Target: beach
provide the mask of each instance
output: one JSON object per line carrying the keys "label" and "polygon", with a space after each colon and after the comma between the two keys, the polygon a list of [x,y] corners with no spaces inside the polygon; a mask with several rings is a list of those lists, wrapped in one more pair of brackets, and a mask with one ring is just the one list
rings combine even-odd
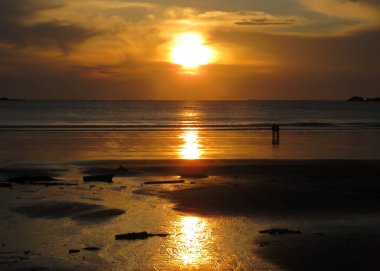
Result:
{"label": "beach", "polygon": [[[378,270],[375,252],[380,242],[380,200],[380,158],[378,105],[372,103],[358,104],[295,101],[281,102],[237,101],[22,101],[6,104],[0,108],[0,255],[0,270],[151,270]],[[273,144],[271,126],[274,122],[280,125],[279,143]]]}
{"label": "beach", "polygon": [[[378,265],[373,250],[379,243],[380,237],[378,213],[380,209],[378,198],[380,171],[380,161],[372,160],[211,160],[91,161],[68,164],[28,164],[2,167],[0,172],[4,179],[14,176],[52,176],[60,182],[56,185],[11,182],[12,186],[0,188],[2,220],[0,238],[1,268],[8,270],[102,270],[106,267],[115,270],[319,270],[342,270],[375,269]],[[164,237],[154,237],[144,240],[120,241],[115,239],[116,234],[143,232],[170,234]],[[115,173],[114,183],[84,183],[81,176],[91,174],[103,174],[111,172]],[[285,229],[302,232],[297,234],[267,234],[259,232],[267,229]],[[120,163],[127,168],[127,172],[117,171]],[[99,250],[85,250],[94,246]],[[69,253],[70,250],[80,250],[76,253]],[[169,183],[178,180],[184,181],[179,183]]]}
{"label": "beach", "polygon": [[270,130],[258,131],[215,131],[193,130],[158,131],[33,131],[1,131],[0,136],[0,163],[51,162],[104,160],[144,160],[183,159],[187,146],[186,137],[197,136],[192,148],[197,152],[197,158],[208,159],[232,159],[236,160],[253,159],[373,159],[379,159],[380,149],[378,142],[380,135],[380,130],[339,131],[335,130],[311,131],[298,131],[285,130],[281,132],[280,145],[272,145],[271,134]]}

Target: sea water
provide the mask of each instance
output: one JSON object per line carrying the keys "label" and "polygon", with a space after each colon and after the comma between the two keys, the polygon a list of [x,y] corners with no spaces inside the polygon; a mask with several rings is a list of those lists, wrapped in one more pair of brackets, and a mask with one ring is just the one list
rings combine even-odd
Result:
{"label": "sea water", "polygon": [[[0,161],[36,161],[118,159],[380,159],[380,103],[369,102],[319,101],[257,101],[245,100],[243,101],[5,101],[0,103]],[[275,123],[280,124],[280,144],[272,146],[271,127]]]}

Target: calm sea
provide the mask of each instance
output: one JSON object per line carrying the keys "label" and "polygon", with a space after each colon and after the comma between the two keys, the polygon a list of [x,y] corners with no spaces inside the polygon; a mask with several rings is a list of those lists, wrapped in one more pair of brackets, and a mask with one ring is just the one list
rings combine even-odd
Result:
{"label": "calm sea", "polygon": [[[0,103],[0,163],[31,161],[103,160],[144,159],[310,159],[380,159],[380,103],[351,103],[334,101],[104,101],[9,101]],[[281,135],[280,144],[272,145],[271,125],[278,122],[281,126]]]}
{"label": "calm sea", "polygon": [[373,103],[367,102],[361,103],[337,101],[250,101],[245,101],[16,101],[0,102],[0,130],[15,130],[19,129],[32,130],[36,129],[45,130],[174,130],[186,127],[210,130],[250,130],[267,129],[274,123],[281,124],[282,129],[305,130],[345,130],[380,129],[380,103]]}

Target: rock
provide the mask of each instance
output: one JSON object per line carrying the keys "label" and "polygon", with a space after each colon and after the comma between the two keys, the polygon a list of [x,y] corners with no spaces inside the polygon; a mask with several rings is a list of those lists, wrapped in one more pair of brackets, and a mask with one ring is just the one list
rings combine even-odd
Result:
{"label": "rock", "polygon": [[26,101],[23,99],[13,99],[6,97],[2,97],[1,96],[0,101]]}
{"label": "rock", "polygon": [[380,102],[380,97],[375,97],[377,98],[367,98],[366,101],[371,102]]}
{"label": "rock", "polygon": [[289,234],[299,234],[303,233],[300,231],[296,231],[285,229],[278,229],[275,228],[271,229],[259,231],[259,233],[264,234],[269,234],[273,235],[278,234],[278,235]]}
{"label": "rock", "polygon": [[266,241],[262,241],[255,243],[261,247],[263,247],[269,245],[270,243]]}
{"label": "rock", "polygon": [[30,184],[37,185],[42,185],[47,187],[52,186],[75,186],[79,184],[77,183],[72,183],[56,182],[49,183],[43,182],[35,182]]}
{"label": "rock", "polygon": [[115,171],[121,173],[126,173],[130,171],[122,165],[121,165],[116,169],[115,170]]}
{"label": "rock", "polygon": [[114,174],[107,174],[105,175],[95,175],[83,176],[83,181],[86,182],[104,182],[111,183],[114,176]]}
{"label": "rock", "polygon": [[40,176],[24,176],[14,177],[8,178],[7,183],[0,183],[0,187],[12,187],[12,183],[26,184],[31,185],[52,186],[72,186],[79,185],[76,183],[68,183],[60,181],[50,176],[42,175]]}
{"label": "rock", "polygon": [[346,101],[350,102],[354,102],[362,101],[366,100],[362,97],[358,96],[354,96],[350,98]]}
{"label": "rock", "polygon": [[362,97],[358,96],[354,96],[347,100],[349,102],[365,102],[363,101],[368,102],[380,102],[380,97],[370,98],[366,98],[366,99]]}
{"label": "rock", "polygon": [[37,182],[50,182],[55,181],[57,180],[53,178],[50,176],[43,175],[39,176],[26,176],[12,177],[7,180],[9,182],[16,183],[29,184],[33,184]]}
{"label": "rock", "polygon": [[78,253],[81,251],[78,249],[70,249],[69,252],[70,254],[74,253]]}
{"label": "rock", "polygon": [[208,178],[208,175],[199,173],[191,173],[187,174],[181,174],[181,178],[195,178],[197,179]]}
{"label": "rock", "polygon": [[132,175],[136,172],[131,171],[127,168],[122,165],[118,166],[120,167],[114,168],[89,168],[82,171],[82,173],[86,174],[87,175],[109,175],[113,174],[115,176],[121,176]]}
{"label": "rock", "polygon": [[148,233],[145,231],[143,232],[134,232],[125,234],[121,234],[115,235],[115,240],[143,240],[152,237],[156,236],[161,237],[165,237],[169,235],[170,234],[154,234]]}
{"label": "rock", "polygon": [[149,185],[156,184],[178,184],[186,182],[183,180],[174,180],[172,181],[153,181],[145,182],[143,183]]}
{"label": "rock", "polygon": [[96,251],[101,249],[98,247],[94,247],[88,246],[90,247],[85,247],[84,250],[91,251]]}
{"label": "rock", "polygon": [[40,202],[26,203],[22,205],[11,208],[11,210],[20,214],[25,215],[29,217],[36,218],[46,218],[50,219],[69,218],[79,221],[86,221],[95,223],[99,223],[111,219],[124,213],[126,211],[119,209],[106,207],[106,206],[94,204],[80,202],[64,201],[38,201]]}

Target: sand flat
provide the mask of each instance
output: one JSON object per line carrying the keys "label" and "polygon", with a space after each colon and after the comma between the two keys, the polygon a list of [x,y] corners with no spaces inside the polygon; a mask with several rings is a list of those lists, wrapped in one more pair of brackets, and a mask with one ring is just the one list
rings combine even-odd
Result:
{"label": "sand flat", "polygon": [[[61,172],[59,178],[65,182],[79,181],[77,186],[58,186],[48,187],[29,184],[16,184],[11,188],[0,188],[0,214],[3,222],[0,227],[0,253],[14,252],[14,259],[11,263],[5,255],[0,267],[7,270],[37,267],[49,270],[63,269],[70,270],[153,270],[214,270],[216,265],[228,271],[238,264],[244,270],[330,270],[365,270],[378,268],[376,256],[373,252],[380,243],[380,200],[380,161],[374,160],[209,160],[187,161],[176,160],[112,161],[88,161],[63,164],[58,166],[69,169]],[[139,173],[131,176],[116,176],[113,183],[86,184],[80,181],[85,168],[114,168],[120,165]],[[168,237],[117,243],[113,237],[122,232],[168,232]],[[182,173],[207,174],[207,178],[187,180],[182,184],[144,185],[145,182],[154,181],[177,180]],[[294,236],[264,235],[258,232],[272,228],[283,228],[303,232]],[[41,164],[47,174],[58,165]],[[101,249],[89,252],[83,248],[95,246]],[[324,260],[313,263],[313,255]],[[20,174],[24,174],[27,166],[23,165]],[[68,250],[80,250],[70,255]],[[25,257],[24,251],[30,251]]]}

